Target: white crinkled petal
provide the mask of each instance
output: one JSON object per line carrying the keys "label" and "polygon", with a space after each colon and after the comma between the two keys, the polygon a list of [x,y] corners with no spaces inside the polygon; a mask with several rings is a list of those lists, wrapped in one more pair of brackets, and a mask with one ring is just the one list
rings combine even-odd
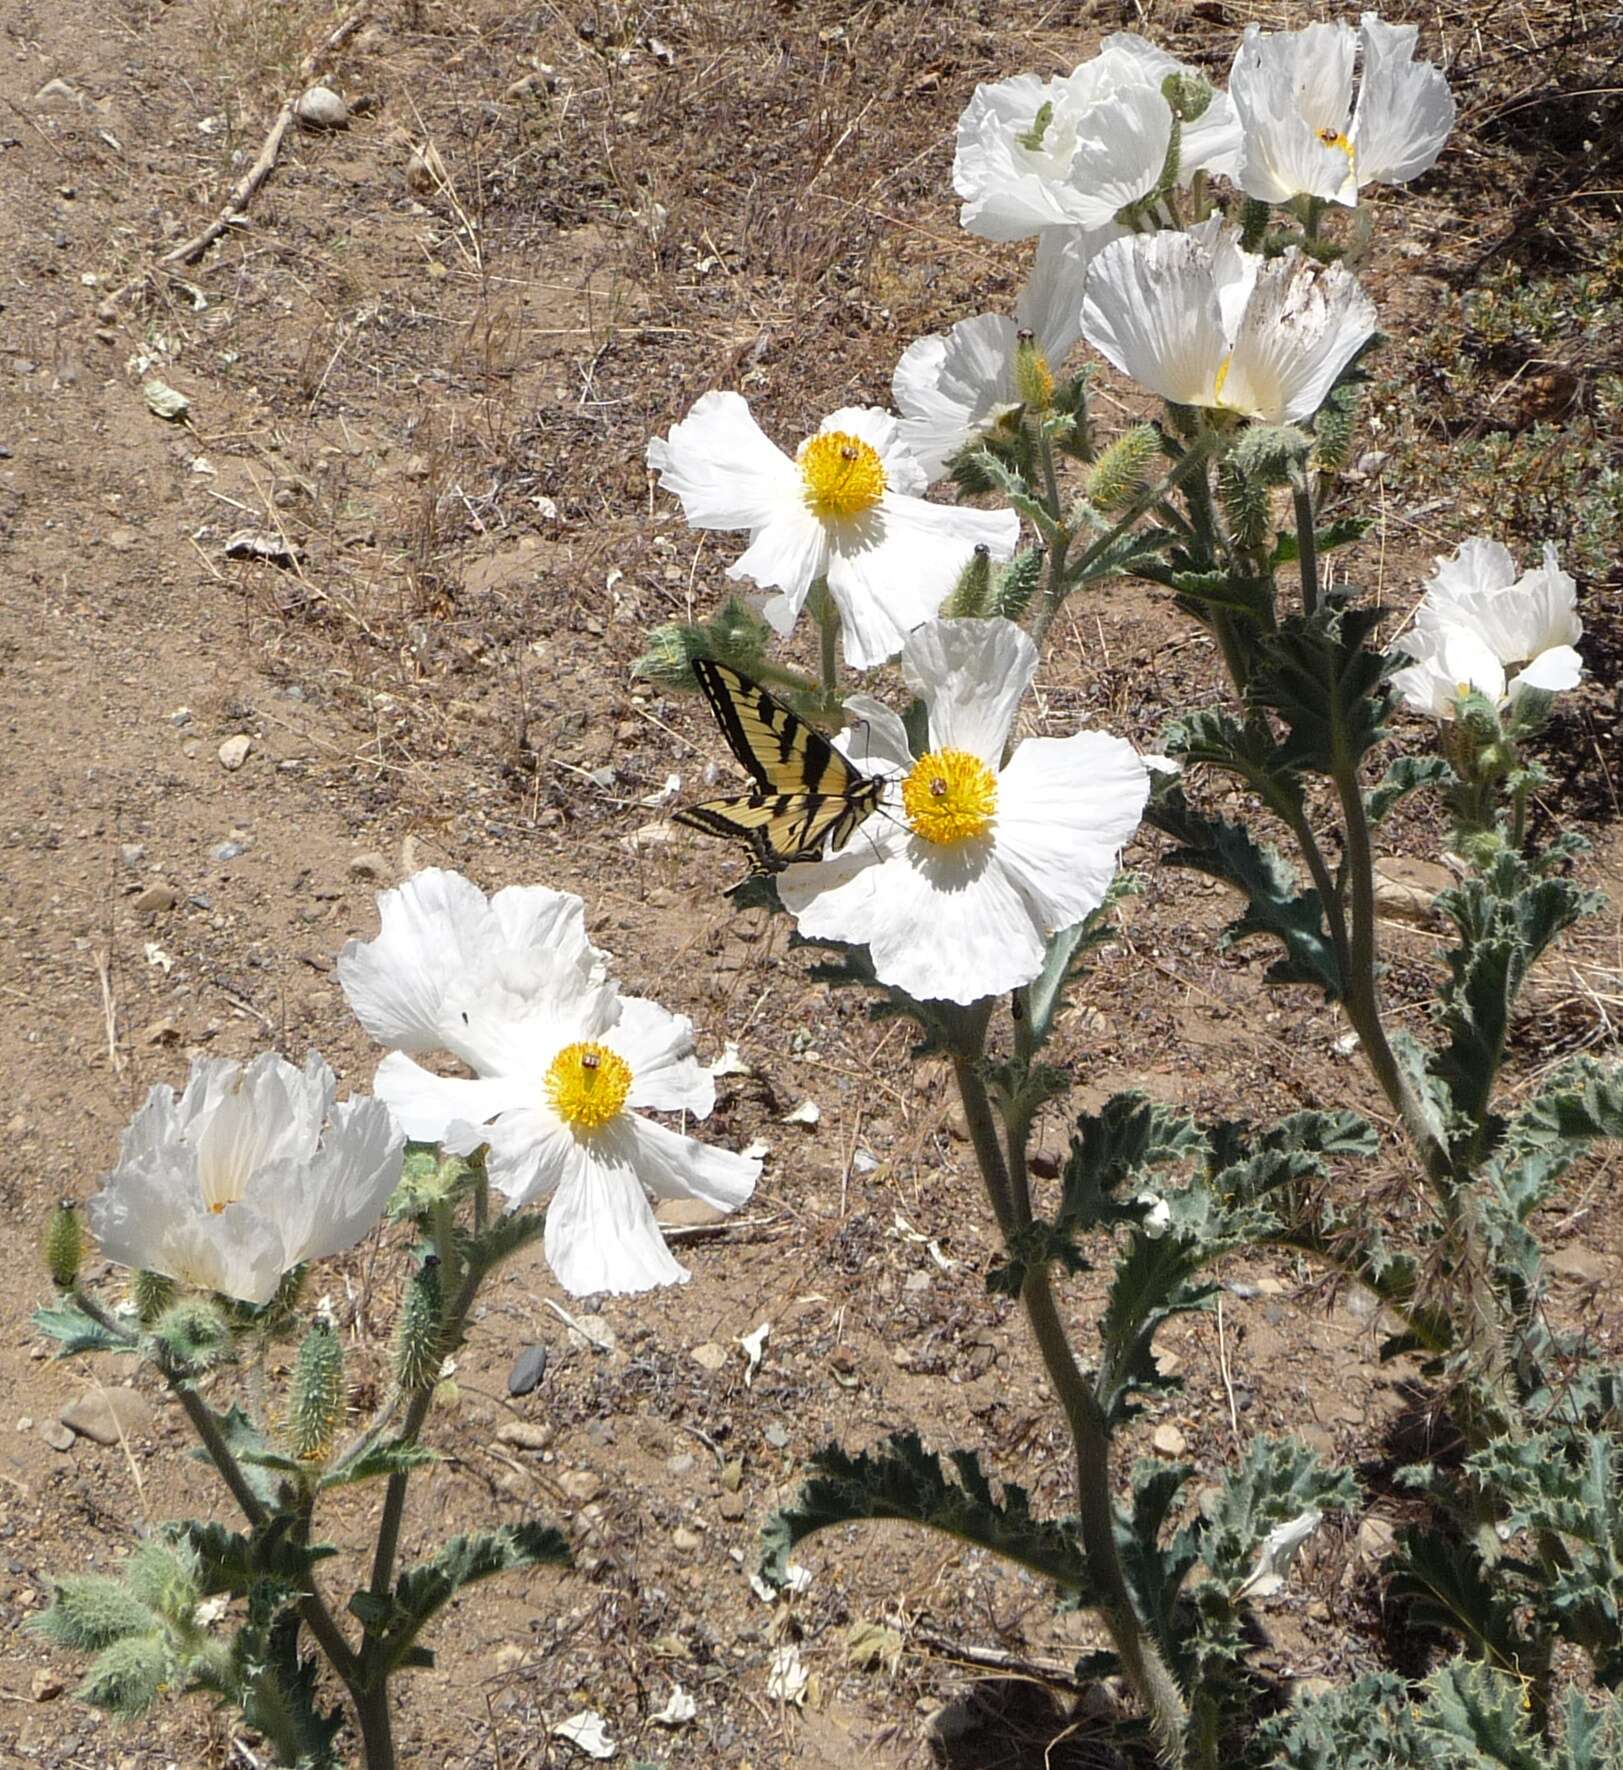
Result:
{"label": "white crinkled petal", "polygon": [[584,901],[574,894],[537,886],[509,886],[498,891],[490,898],[490,908],[497,921],[505,946],[520,951],[539,948],[574,964],[584,977],[592,977],[606,967],[605,955],[592,945],[587,935]]}
{"label": "white crinkled petal", "polygon": [[1357,183],[1405,184],[1433,167],[1453,126],[1456,108],[1443,73],[1434,65],[1413,61],[1418,27],[1386,24],[1373,12],[1362,16],[1363,61],[1358,102],[1350,133],[1356,152]]}
{"label": "white crinkled petal", "polygon": [[1356,201],[1356,188],[1348,153],[1320,138],[1321,129],[1334,136],[1345,132],[1348,123],[1357,37],[1346,25],[1318,25],[1299,32],[1265,34],[1254,24],[1248,26],[1233,61],[1228,90],[1241,131],[1233,176],[1248,196],[1282,205],[1300,193],[1347,202]]}
{"label": "white crinkled petal", "polygon": [[1568,691],[1578,686],[1584,672],[1581,655],[1571,646],[1555,646],[1537,654],[1509,684],[1508,695],[1513,700],[1526,687],[1553,693]]}
{"label": "white crinkled petal", "polygon": [[[1071,212],[1073,197],[1065,181],[1075,141],[1065,83],[1025,74],[977,87],[958,124],[953,172],[954,190],[965,201],[960,220],[968,232],[993,240],[1019,240],[1050,227],[1075,225],[1077,219]],[[1054,114],[1038,148],[1022,146],[1044,104],[1053,106]]]}
{"label": "white crinkled petal", "polygon": [[1082,304],[1088,266],[1095,254],[1113,239],[1123,237],[1123,230],[1114,225],[1103,229],[1048,229],[1039,236],[1033,270],[1016,306],[1016,328],[1031,330],[1051,370],[1058,376],[1081,338]]}
{"label": "white crinkled petal", "polygon": [[[794,506],[786,506],[769,524],[756,532],[744,553],[726,571],[728,578],[746,578],[765,588],[781,590],[784,616],[773,624],[785,635],[792,627],[814,583],[827,569],[829,542],[828,531],[800,498]],[[771,619],[773,605],[769,603],[765,612]]]}
{"label": "white crinkled petal", "polygon": [[850,721],[836,740],[837,749],[865,774],[899,770],[904,772],[913,765],[905,727],[893,710],[875,698],[863,695],[851,695],[844,703]]}
{"label": "white crinkled petal", "polygon": [[1017,748],[999,779],[997,838],[999,859],[1020,888],[1044,933],[1075,925],[1100,906],[1117,869],[1120,851],[1139,825],[1151,782],[1145,762],[1126,740],[1094,731],[1062,739],[1028,739]]}
{"label": "white crinkled petal", "polygon": [[634,1166],[643,1185],[658,1199],[694,1198],[726,1213],[737,1209],[751,1197],[761,1170],[760,1160],[686,1136],[636,1114],[626,1114],[610,1128],[614,1147]]}
{"label": "white crinkled petal", "polygon": [[1217,376],[1229,352],[1213,278],[1211,253],[1186,234],[1163,232],[1121,239],[1104,248],[1089,266],[1082,317],[1082,333],[1114,366],[1152,392],[1181,405],[1213,404]]}
{"label": "white crinkled petal", "polygon": [[1339,264],[1322,268],[1305,264],[1293,250],[1263,267],[1235,342],[1228,375],[1222,388],[1221,404],[1268,422],[1305,422],[1318,410],[1337,378],[1377,329],[1375,307],[1353,276]]}
{"label": "white crinkled petal", "polygon": [[662,487],[679,497],[688,522],[697,528],[763,530],[800,496],[800,474],[793,461],[764,434],[741,395],[718,390],[701,396],[686,418],[673,427],[667,439],[651,439],[647,449],[648,464],[659,473]]}
{"label": "white crinkled petal", "polygon": [[684,1282],[689,1275],[667,1248],[628,1149],[601,1136],[572,1141],[547,1207],[544,1241],[546,1259],[560,1285],[572,1295],[635,1293],[666,1284]]}
{"label": "white crinkled petal", "polygon": [[[388,1106],[379,1099],[359,1099],[335,1104],[321,1151],[309,1165],[293,1176],[294,1185],[276,1201],[275,1215],[283,1230],[285,1267],[332,1255],[351,1248],[375,1227],[400,1180],[404,1153],[404,1137]],[[268,1203],[256,1189],[255,1196],[262,1208]]]}
{"label": "white crinkled petal", "polygon": [[1199,118],[1183,124],[1181,132],[1179,182],[1186,186],[1198,172],[1235,179],[1242,138],[1242,131],[1237,113],[1229,96],[1221,91],[1215,91],[1206,109]]}
{"label": "white crinkled petal", "polygon": [[1473,537],[1463,542],[1451,556],[1438,556],[1434,562],[1434,571],[1427,583],[1421,614],[1423,620],[1445,624],[1456,617],[1451,611],[1483,594],[1507,588],[1515,582],[1517,574],[1514,556],[1502,543],[1483,537]]}
{"label": "white crinkled petal", "polygon": [[499,1113],[519,1107],[538,1094],[544,1080],[539,1074],[530,1080],[516,1075],[473,1079],[437,1076],[398,1051],[383,1058],[374,1077],[374,1093],[391,1108],[409,1140],[424,1142],[441,1142],[450,1123],[459,1119],[480,1126]]}
{"label": "white crinkled petal", "polygon": [[1456,694],[1462,688],[1470,688],[1496,703],[1502,703],[1507,692],[1503,662],[1478,631],[1462,627],[1450,627],[1438,634],[1437,663]]}
{"label": "white crinkled petal", "polygon": [[956,323],[948,334],[920,338],[904,353],[893,376],[892,395],[902,416],[899,426],[901,438],[928,482],[941,477],[951,456],[1015,400],[1013,365],[1016,325],[1000,315],[981,315]]}
{"label": "white crinkled petal", "polygon": [[445,992],[502,941],[500,925],[482,891],[458,873],[432,867],[419,871],[398,888],[376,895],[381,925],[379,936],[370,942],[348,941],[337,959],[339,980],[353,1012],[370,1035],[385,1046],[421,1053],[443,1045],[442,1009]]}
{"label": "white crinkled petal", "polygon": [[1014,623],[1001,618],[933,620],[914,630],[903,651],[902,666],[908,685],[928,704],[930,748],[960,750],[978,757],[995,772],[999,769],[1020,701],[1035,677],[1038,659],[1034,641]]}
{"label": "white crinkled petal", "polygon": [[715,1080],[695,1058],[692,1022],[644,998],[622,998],[620,1019],[602,1042],[625,1059],[633,1074],[627,1107],[673,1112],[684,1111],[702,1119],[714,1108]]}
{"label": "white crinkled petal", "polygon": [[1084,121],[1068,173],[1076,222],[1093,230],[1111,225],[1118,211],[1150,194],[1158,185],[1172,137],[1173,113],[1158,88],[1147,86],[1120,89],[1110,100],[1091,109]]}
{"label": "white crinkled petal", "polygon": [[844,655],[853,668],[869,668],[896,654],[910,629],[935,615],[978,545],[986,545],[995,560],[1010,558],[1018,538],[1019,519],[1013,511],[984,511],[887,493],[876,508],[863,517],[831,525],[832,543],[827,579],[842,618]]}
{"label": "white crinkled petal", "polygon": [[442,1145],[448,1153],[467,1155],[482,1144],[487,1147],[486,1164],[490,1183],[507,1199],[510,1212],[549,1196],[570,1172],[577,1160],[581,1140],[544,1104],[532,1104],[504,1112],[487,1124],[473,1128],[465,1120],[450,1126]]}
{"label": "white crinkled petal", "polygon": [[447,1033],[444,1043],[480,1075],[541,1075],[561,1046],[577,1039],[596,1039],[615,1023],[621,1007],[615,983],[606,977],[587,983],[575,963],[548,952],[500,952],[448,992],[444,1008]]}

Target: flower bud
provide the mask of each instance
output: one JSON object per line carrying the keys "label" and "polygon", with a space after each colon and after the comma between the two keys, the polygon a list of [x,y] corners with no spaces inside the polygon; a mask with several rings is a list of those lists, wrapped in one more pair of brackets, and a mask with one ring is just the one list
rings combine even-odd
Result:
{"label": "flower bud", "polygon": [[991,583],[990,549],[984,544],[978,544],[963,568],[956,584],[943,605],[941,613],[944,618],[976,618],[984,616]]}
{"label": "flower bud", "polygon": [[292,1373],[287,1433],[290,1449],[301,1461],[322,1460],[330,1451],[343,1418],[347,1396],[342,1348],[331,1320],[318,1317],[300,1345]]}
{"label": "flower bud", "polygon": [[1015,378],[1016,390],[1022,403],[1039,412],[1047,411],[1052,405],[1055,388],[1053,373],[1032,332],[1022,331],[1018,338],[1015,360]]}
{"label": "flower bud", "polygon": [[443,1362],[443,1301],[440,1266],[437,1256],[427,1256],[407,1286],[396,1328],[394,1351],[395,1377],[402,1390],[411,1393],[431,1387],[436,1381]]}
{"label": "flower bud", "polygon": [[138,1270],[130,1277],[130,1295],[142,1327],[151,1327],[169,1308],[174,1301],[176,1293],[174,1281],[165,1275],[146,1270]]}
{"label": "flower bud", "polygon": [[49,1216],[43,1241],[43,1254],[52,1283],[60,1290],[70,1290],[76,1282],[83,1254],[84,1239],[81,1219],[72,1201],[62,1200]]}
{"label": "flower bud", "polygon": [[1214,88],[1200,74],[1190,71],[1171,73],[1163,81],[1161,91],[1169,106],[1182,122],[1195,122],[1206,113],[1215,95]]}

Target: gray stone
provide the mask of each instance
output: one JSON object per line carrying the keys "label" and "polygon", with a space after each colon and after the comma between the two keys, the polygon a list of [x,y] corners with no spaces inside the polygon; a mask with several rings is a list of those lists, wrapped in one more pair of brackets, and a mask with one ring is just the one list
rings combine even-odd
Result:
{"label": "gray stone", "polygon": [[221,766],[230,771],[235,771],[241,768],[247,759],[252,746],[252,739],[244,734],[238,734],[226,739],[219,747],[218,756]]}
{"label": "gray stone", "polygon": [[179,903],[181,894],[177,888],[167,883],[159,883],[148,887],[136,895],[132,901],[132,907],[139,913],[153,913],[171,910]]}
{"label": "gray stone", "polygon": [[349,107],[342,97],[327,87],[317,85],[309,88],[295,101],[294,114],[298,121],[308,129],[334,129],[346,127],[350,116]]}
{"label": "gray stone", "polygon": [[517,1397],[529,1394],[537,1388],[546,1373],[548,1356],[546,1347],[534,1345],[523,1350],[515,1361],[508,1376],[507,1387],[510,1396]]}
{"label": "gray stone", "polygon": [[549,1448],[555,1435],[555,1428],[549,1423],[516,1420],[505,1423],[497,1433],[497,1441],[530,1452],[540,1452]]}
{"label": "gray stone", "polygon": [[56,1420],[45,1423],[40,1429],[41,1436],[49,1447],[59,1452],[67,1452],[74,1444],[74,1434]]}
{"label": "gray stone", "polygon": [[236,841],[227,841],[216,846],[212,851],[213,858],[217,861],[228,862],[238,858],[247,851],[244,844]]}
{"label": "gray stone", "polygon": [[93,1389],[62,1410],[59,1416],[61,1424],[77,1434],[104,1445],[115,1445],[123,1439],[135,1439],[150,1431],[154,1416],[152,1405],[144,1396],[130,1388]]}

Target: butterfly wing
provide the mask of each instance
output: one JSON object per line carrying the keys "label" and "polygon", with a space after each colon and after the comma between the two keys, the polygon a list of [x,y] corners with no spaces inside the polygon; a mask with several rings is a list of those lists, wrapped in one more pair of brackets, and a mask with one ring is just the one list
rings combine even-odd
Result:
{"label": "butterfly wing", "polygon": [[745,844],[757,871],[777,871],[794,861],[818,858],[830,840],[837,849],[878,805],[884,790],[884,778],[863,776],[825,738],[754,682],[726,666],[702,658],[694,662],[693,669],[732,751],[756,783],[756,790],[684,808],[674,813],[674,821]]}

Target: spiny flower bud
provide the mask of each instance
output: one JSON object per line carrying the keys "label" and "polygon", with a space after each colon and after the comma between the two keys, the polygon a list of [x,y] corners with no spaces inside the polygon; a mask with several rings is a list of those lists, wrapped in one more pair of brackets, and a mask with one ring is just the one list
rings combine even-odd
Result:
{"label": "spiny flower bud", "polygon": [[131,1298],[142,1326],[151,1327],[173,1303],[176,1293],[175,1281],[164,1275],[146,1270],[138,1270],[131,1277],[129,1289]]}
{"label": "spiny flower bud", "polygon": [[440,1266],[437,1256],[427,1256],[407,1286],[397,1324],[394,1349],[395,1377],[402,1390],[410,1394],[433,1386],[443,1363],[443,1301]]}
{"label": "spiny flower bud", "polygon": [[977,618],[984,615],[991,584],[990,549],[983,543],[977,545],[961,572],[956,585],[943,604],[941,613],[944,618]]}
{"label": "spiny flower bud", "polygon": [[1147,424],[1140,424],[1125,432],[1106,448],[1090,471],[1086,488],[1089,501],[1100,512],[1111,513],[1123,508],[1143,489],[1147,469],[1158,453],[1159,441],[1155,429]]}
{"label": "spiny flower bud", "polygon": [[60,1290],[70,1290],[76,1282],[83,1254],[84,1237],[81,1219],[72,1201],[64,1200],[51,1212],[43,1240],[43,1254],[52,1283]]}
{"label": "spiny flower bud", "polygon": [[1033,334],[1024,330],[1019,333],[1015,358],[1015,378],[1016,390],[1022,403],[1040,412],[1048,410],[1052,404],[1055,388],[1053,372]]}
{"label": "spiny flower bud", "polygon": [[287,1435],[292,1453],[302,1461],[322,1460],[331,1449],[344,1415],[346,1393],[342,1347],[331,1320],[319,1316],[298,1348],[291,1380]]}
{"label": "spiny flower bud", "polygon": [[151,1326],[152,1337],[178,1372],[190,1374],[206,1369],[229,1356],[232,1348],[231,1326],[220,1309],[202,1297],[186,1297],[170,1306]]}

